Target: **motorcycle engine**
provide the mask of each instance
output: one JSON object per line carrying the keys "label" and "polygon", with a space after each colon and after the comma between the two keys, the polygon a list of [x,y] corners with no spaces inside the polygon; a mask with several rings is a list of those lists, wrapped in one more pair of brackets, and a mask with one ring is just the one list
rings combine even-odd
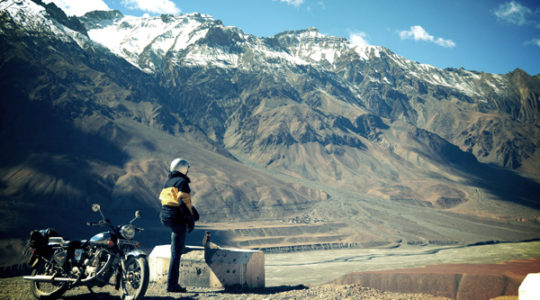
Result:
{"label": "motorcycle engine", "polygon": [[[85,270],[85,275],[88,277],[92,277],[96,275],[104,266],[107,262],[109,254],[106,250],[102,249],[98,249],[94,248],[95,249],[90,250],[88,254],[88,258],[84,260]],[[97,279],[103,281],[103,284],[106,284],[111,275],[112,269],[101,276],[102,278]]]}
{"label": "motorcycle engine", "polygon": [[58,248],[54,253],[52,258],[55,263],[60,266],[64,266],[65,263],[67,258],[67,252],[65,249],[61,248]]}

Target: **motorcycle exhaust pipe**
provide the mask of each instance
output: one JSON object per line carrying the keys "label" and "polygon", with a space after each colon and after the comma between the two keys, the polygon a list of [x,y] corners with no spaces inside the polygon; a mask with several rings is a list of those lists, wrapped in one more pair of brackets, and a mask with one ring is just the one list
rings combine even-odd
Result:
{"label": "motorcycle exhaust pipe", "polygon": [[26,276],[22,277],[26,280],[28,280],[42,282],[54,283],[67,282],[73,283],[78,279],[60,277],[56,278],[52,275],[36,275],[34,276]]}

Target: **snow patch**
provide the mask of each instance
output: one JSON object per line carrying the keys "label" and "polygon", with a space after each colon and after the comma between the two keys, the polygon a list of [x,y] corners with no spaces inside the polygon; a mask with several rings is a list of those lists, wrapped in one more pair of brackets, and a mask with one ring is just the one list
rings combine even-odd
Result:
{"label": "snow patch", "polygon": [[368,45],[364,46],[353,46],[352,49],[359,55],[361,59],[365,60],[369,60],[373,58],[380,58],[380,51],[379,47],[375,46]]}
{"label": "snow patch", "polygon": [[[88,34],[92,40],[103,45],[109,49],[114,53],[125,58],[133,64],[138,66],[139,56],[147,51],[151,51],[158,57],[162,57],[170,51],[182,51],[202,38],[207,34],[208,29],[202,21],[207,20],[208,16],[194,13],[180,16],[142,17],[126,16],[117,20],[112,24],[101,28],[97,28],[89,31]],[[155,63],[149,62],[151,69],[155,69]]]}

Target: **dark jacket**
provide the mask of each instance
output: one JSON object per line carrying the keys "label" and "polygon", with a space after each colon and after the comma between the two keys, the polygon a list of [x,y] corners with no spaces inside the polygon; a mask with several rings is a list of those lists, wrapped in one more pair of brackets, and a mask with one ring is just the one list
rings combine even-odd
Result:
{"label": "dark jacket", "polygon": [[161,222],[165,225],[169,225],[173,223],[178,224],[183,224],[188,225],[193,222],[193,216],[191,204],[191,190],[189,186],[190,180],[187,176],[177,171],[175,171],[170,173],[167,180],[164,185],[159,197],[162,205],[160,216]]}

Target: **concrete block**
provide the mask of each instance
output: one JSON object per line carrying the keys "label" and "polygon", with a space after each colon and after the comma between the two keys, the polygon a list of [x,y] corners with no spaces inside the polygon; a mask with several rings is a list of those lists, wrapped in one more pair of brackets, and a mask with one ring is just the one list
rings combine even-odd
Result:
{"label": "concrete block", "polygon": [[536,300],[540,299],[540,273],[529,273],[522,282],[519,288],[519,300]]}
{"label": "concrete block", "polygon": [[159,245],[154,248],[148,257],[148,260],[150,268],[150,282],[162,282],[164,277],[164,281],[166,281],[169,265],[171,252],[170,245]]}
{"label": "concrete block", "polygon": [[180,285],[185,286],[210,287],[212,282],[212,271],[204,259],[204,248],[200,247],[187,246],[184,250],[184,254],[182,256],[180,267]]}
{"label": "concrete block", "polygon": [[[180,285],[192,286],[209,287],[210,268],[206,263],[204,259],[204,247],[186,246],[181,259],[180,270]],[[153,282],[165,283],[167,279],[171,253],[170,244],[168,245],[161,245],[154,247],[148,258],[150,270],[150,281]]]}
{"label": "concrete block", "polygon": [[232,288],[236,287],[243,288],[261,288],[265,286],[264,252],[257,250],[249,250],[226,248],[222,248],[214,249],[206,248],[205,253],[205,260],[212,270],[213,276],[210,277],[210,287],[217,287]]}
{"label": "concrete block", "polygon": [[[192,246],[186,246],[181,260],[180,269],[180,284],[184,286],[193,286],[219,288],[260,288],[265,286],[264,253],[258,250],[249,250],[230,248],[218,248],[220,247],[207,248]],[[149,255],[150,277],[150,282],[166,282],[170,258],[170,245],[161,245],[155,247]]]}

